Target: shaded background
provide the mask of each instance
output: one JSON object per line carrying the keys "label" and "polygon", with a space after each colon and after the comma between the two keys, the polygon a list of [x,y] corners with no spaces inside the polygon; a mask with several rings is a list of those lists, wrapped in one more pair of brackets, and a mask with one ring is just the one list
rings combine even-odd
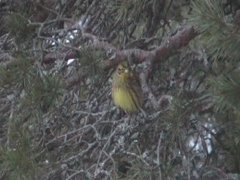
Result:
{"label": "shaded background", "polygon": [[[240,0],[64,0],[0,0],[0,166],[0,179],[173,179],[238,179],[240,170],[240,75],[239,71],[240,23]],[[124,128],[124,122],[129,116],[115,107],[111,99],[111,76],[117,64],[124,60],[128,60],[139,75],[145,96],[144,110],[148,114],[145,119],[140,113],[135,115],[128,128]]]}

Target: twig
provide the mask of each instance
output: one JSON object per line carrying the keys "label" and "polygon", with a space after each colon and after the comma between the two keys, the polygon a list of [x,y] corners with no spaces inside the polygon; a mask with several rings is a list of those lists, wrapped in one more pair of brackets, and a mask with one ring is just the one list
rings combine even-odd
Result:
{"label": "twig", "polygon": [[163,132],[161,132],[159,138],[157,149],[157,163],[159,171],[159,179],[162,180],[162,174],[160,164],[161,164],[160,161],[160,151],[161,143],[163,136]]}

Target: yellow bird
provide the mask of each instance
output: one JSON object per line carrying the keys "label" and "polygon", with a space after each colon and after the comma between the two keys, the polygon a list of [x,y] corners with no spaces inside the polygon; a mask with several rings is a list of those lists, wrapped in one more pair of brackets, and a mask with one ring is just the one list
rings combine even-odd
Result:
{"label": "yellow bird", "polygon": [[128,62],[124,61],[124,62],[120,63],[117,68],[115,72],[114,71],[112,86],[112,96],[114,104],[124,110],[125,112],[132,113],[136,112],[140,110],[143,104],[143,94],[141,86],[139,82],[139,80],[135,73],[131,68]]}

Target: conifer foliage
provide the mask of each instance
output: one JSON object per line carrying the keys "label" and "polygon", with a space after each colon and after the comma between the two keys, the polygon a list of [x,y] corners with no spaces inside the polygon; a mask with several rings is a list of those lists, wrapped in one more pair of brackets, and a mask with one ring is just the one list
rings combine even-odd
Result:
{"label": "conifer foliage", "polygon": [[[80,0],[1,0],[0,5],[0,163],[0,179],[145,179],[239,179],[240,175],[240,91],[239,53],[240,41],[240,1],[235,0]],[[112,74],[117,64],[127,59],[140,78],[144,94],[144,116],[142,112],[130,115],[115,107],[111,98]]]}

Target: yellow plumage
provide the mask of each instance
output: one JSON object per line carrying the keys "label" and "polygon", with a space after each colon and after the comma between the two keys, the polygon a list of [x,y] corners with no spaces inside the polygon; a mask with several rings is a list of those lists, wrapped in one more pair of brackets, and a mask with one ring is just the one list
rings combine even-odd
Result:
{"label": "yellow plumage", "polygon": [[112,91],[112,97],[115,105],[119,107],[125,111],[131,113],[136,112],[142,107],[143,101],[143,95],[141,87],[138,79],[134,72],[132,70],[127,61],[122,62],[124,63],[119,64],[113,76]]}

